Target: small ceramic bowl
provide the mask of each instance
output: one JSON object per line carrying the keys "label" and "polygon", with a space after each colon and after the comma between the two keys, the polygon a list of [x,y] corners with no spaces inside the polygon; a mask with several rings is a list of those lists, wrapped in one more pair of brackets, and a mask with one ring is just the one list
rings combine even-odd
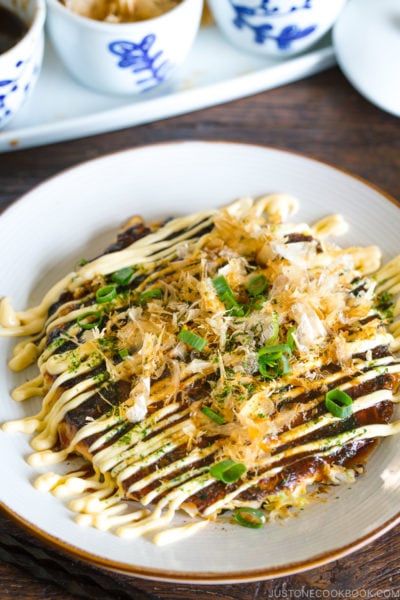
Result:
{"label": "small ceramic bowl", "polygon": [[215,20],[222,33],[234,44],[243,50],[275,57],[285,57],[293,55],[308,49],[328,31],[334,23],[347,0],[207,0]]}
{"label": "small ceramic bowl", "polygon": [[0,129],[4,127],[15,115],[33,91],[36,82],[41,69],[44,47],[44,26],[46,10],[45,0],[0,0],[0,6],[17,15],[27,27],[27,32],[17,43],[0,55]]}
{"label": "small ceramic bowl", "polygon": [[95,20],[75,13],[68,9],[58,0],[48,0],[48,21],[47,26],[50,39],[61,59],[71,74],[82,83],[104,93],[133,95],[153,88],[168,79],[187,56],[191,48],[199,27],[204,0],[184,0],[173,9],[157,17],[141,21],[125,23],[113,23]]}

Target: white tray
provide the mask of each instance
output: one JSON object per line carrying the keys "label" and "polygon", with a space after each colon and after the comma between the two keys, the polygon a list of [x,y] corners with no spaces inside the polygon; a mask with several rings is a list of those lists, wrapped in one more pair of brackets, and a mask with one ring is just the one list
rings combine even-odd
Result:
{"label": "white tray", "polygon": [[239,51],[226,41],[213,25],[201,29],[190,55],[173,80],[152,91],[131,98],[100,94],[82,86],[67,73],[49,43],[46,47],[44,65],[36,88],[31,98],[9,125],[0,132],[0,152],[37,146],[72,139],[146,123],[173,116],[243,97],[300,79],[326,69],[336,63],[329,35],[309,52],[284,61],[262,57]]}

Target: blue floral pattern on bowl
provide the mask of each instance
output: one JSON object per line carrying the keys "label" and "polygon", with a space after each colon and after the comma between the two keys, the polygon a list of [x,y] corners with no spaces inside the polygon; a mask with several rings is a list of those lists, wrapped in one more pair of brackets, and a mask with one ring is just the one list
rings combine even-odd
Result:
{"label": "blue floral pattern on bowl", "polygon": [[296,2],[292,0],[276,1],[278,0],[267,0],[251,1],[246,4],[246,0],[230,0],[235,16],[233,22],[234,26],[239,29],[243,29],[247,28],[253,32],[255,44],[264,44],[267,40],[271,40],[275,41],[279,49],[284,51],[289,49],[294,41],[307,37],[315,31],[317,26],[312,24],[306,27],[300,27],[294,23],[283,27],[279,27],[279,23],[273,23],[275,17],[279,17],[312,8],[312,0],[303,0]]}
{"label": "blue floral pattern on bowl", "polygon": [[[30,92],[30,89],[36,78],[39,72],[39,66],[36,62],[32,69],[29,69],[29,61],[19,60],[15,63],[15,74],[5,79],[0,79],[0,127],[3,127],[13,116],[20,106],[26,99]],[[23,95],[22,100],[16,98]]]}
{"label": "blue floral pattern on bowl", "polygon": [[143,92],[161,83],[167,78],[172,67],[171,63],[167,59],[163,58],[164,52],[161,50],[155,50],[156,38],[155,34],[149,34],[142,39],[139,43],[125,40],[120,40],[111,42],[108,47],[110,52],[118,56],[119,60],[117,66],[122,69],[131,69],[131,72],[137,76],[135,83]]}

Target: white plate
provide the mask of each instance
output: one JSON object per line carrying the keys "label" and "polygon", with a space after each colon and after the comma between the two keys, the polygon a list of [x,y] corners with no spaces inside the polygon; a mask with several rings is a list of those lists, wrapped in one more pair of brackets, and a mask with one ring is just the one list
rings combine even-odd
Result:
{"label": "white plate", "polygon": [[68,74],[49,43],[46,44],[43,68],[39,80],[30,100],[4,130],[0,131],[0,152],[31,147],[91,135],[146,123],[200,109],[246,96],[292,82],[331,67],[335,62],[330,35],[325,36],[317,45],[302,55],[285,60],[263,57],[240,51],[226,41],[213,25],[200,30],[190,55],[171,81],[150,92],[131,98],[102,94],[81,85]]}
{"label": "white plate", "polygon": [[400,23],[399,0],[351,0],[347,4],[335,24],[333,39],[338,63],[344,74],[356,89],[370,101],[382,109],[400,118],[400,40],[399,29]]}
{"label": "white plate", "polygon": [[[47,287],[72,268],[78,258],[94,256],[112,239],[116,229],[130,214],[141,213],[147,218],[185,213],[203,207],[220,206],[241,195],[283,191],[296,195],[302,203],[298,219],[310,221],[333,212],[343,212],[351,225],[350,231],[342,240],[343,244],[380,244],[387,259],[399,251],[400,210],[375,188],[347,174],[313,160],[281,151],[251,145],[215,142],[182,142],[143,147],[91,161],[51,179],[33,190],[9,208],[0,219],[0,237],[4,249],[0,269],[1,293],[10,294],[18,309],[37,302]],[[386,531],[400,520],[399,439],[386,438],[371,458],[365,475],[353,485],[334,489],[328,502],[309,505],[297,518],[254,531],[225,523],[212,525],[187,540],[159,548],[146,538],[130,541],[90,528],[83,528],[74,522],[74,516],[62,500],[36,490],[31,484],[37,474],[24,460],[30,451],[27,435],[0,432],[0,500],[7,511],[34,533],[72,555],[105,567],[138,576],[170,581],[201,582],[235,582],[269,578],[314,567],[349,553]],[[14,343],[8,340],[0,340],[0,422],[34,411],[34,406],[16,403],[9,398],[9,391],[17,383],[25,380],[25,374],[11,374],[4,365]]]}

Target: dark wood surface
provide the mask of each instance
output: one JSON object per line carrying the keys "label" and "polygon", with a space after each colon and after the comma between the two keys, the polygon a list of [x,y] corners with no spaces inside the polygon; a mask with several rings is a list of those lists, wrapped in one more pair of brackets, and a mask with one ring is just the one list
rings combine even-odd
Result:
{"label": "dark wood surface", "polygon": [[[176,118],[84,139],[0,155],[0,209],[4,209],[15,199],[46,178],[80,162],[118,150],[156,142],[184,139],[221,140],[242,141],[297,151],[347,170],[370,181],[400,201],[400,121],[370,104],[351,88],[338,69],[334,69],[293,84],[247,98]],[[63,556],[34,538],[4,516],[0,515],[0,599],[54,599],[93,598],[97,599],[204,600],[266,600],[270,598],[400,598],[400,525],[351,555],[325,566],[292,576],[261,582],[221,586],[179,585],[141,580],[106,572]]]}

